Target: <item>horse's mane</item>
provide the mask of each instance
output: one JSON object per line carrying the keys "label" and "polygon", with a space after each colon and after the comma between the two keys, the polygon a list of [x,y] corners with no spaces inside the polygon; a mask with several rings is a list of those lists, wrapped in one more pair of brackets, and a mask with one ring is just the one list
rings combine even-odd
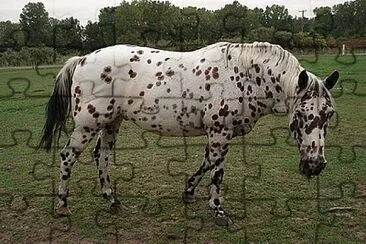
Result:
{"label": "horse's mane", "polygon": [[[268,66],[271,67],[274,74],[280,74],[282,78],[280,79],[281,85],[286,97],[291,100],[297,96],[298,77],[301,71],[304,70],[300,63],[295,56],[280,46],[266,42],[255,42],[250,44],[240,44],[241,49],[239,57],[239,62],[241,62],[241,66],[246,70],[249,70],[253,64],[263,65],[262,70]],[[309,72],[307,72],[309,75],[309,80],[308,85],[306,89],[311,89],[314,87],[314,83],[317,83],[321,93],[324,88],[329,95],[329,93],[323,85],[322,82]],[[293,103],[288,105],[292,107]],[[285,74],[282,72],[285,71]]]}
{"label": "horse's mane", "polygon": [[[297,78],[301,70],[303,70],[299,62],[294,55],[289,52],[278,45],[271,44],[267,42],[255,42],[251,44],[243,44],[242,47],[243,50],[241,54],[242,65],[247,68],[250,68],[254,62],[255,64],[262,65],[263,63],[263,68],[267,66],[271,67],[274,74],[280,74],[283,79],[281,79],[281,85],[287,97],[293,97],[296,93]],[[285,74],[282,72],[285,71]]]}

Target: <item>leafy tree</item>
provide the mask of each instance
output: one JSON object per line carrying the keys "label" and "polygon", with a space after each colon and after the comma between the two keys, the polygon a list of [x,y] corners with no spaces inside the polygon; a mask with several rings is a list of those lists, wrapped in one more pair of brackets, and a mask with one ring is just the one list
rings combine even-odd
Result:
{"label": "leafy tree", "polygon": [[[237,1],[231,3],[216,11],[211,11],[204,8],[189,7],[179,8],[166,1],[144,0],[124,0],[118,7],[106,7],[101,9],[98,22],[89,21],[84,29],[78,20],[72,17],[61,20],[49,17],[42,2],[32,2],[25,5],[20,15],[20,24],[16,24],[9,21],[0,21],[0,63],[14,65],[42,63],[51,62],[47,57],[53,56],[54,61],[58,53],[67,54],[74,51],[83,49],[89,51],[118,43],[125,43],[145,45],[184,51],[192,49],[222,40],[227,40],[235,42],[254,41],[267,41],[279,44],[287,48],[297,47],[302,48],[314,48],[333,47],[337,45],[337,39],[346,39],[362,37],[366,37],[366,0],[358,0],[347,2],[329,7],[321,7],[314,9],[315,18],[293,18],[284,6],[276,5],[268,6],[264,9],[257,8],[251,9]],[[57,47],[57,53],[51,48],[37,48],[47,45],[51,47]]]}
{"label": "leafy tree", "polygon": [[[191,12],[185,12],[167,2],[149,1],[145,0],[140,2],[135,6],[142,10],[142,22],[140,26],[142,33],[141,32],[144,43],[152,42],[161,47],[168,46],[180,46],[184,39],[189,39],[191,35],[196,36],[192,39],[197,39],[198,35],[198,30],[199,20],[196,13],[191,14]],[[160,39],[157,43],[157,36]],[[188,21],[188,26],[185,25]]]}
{"label": "leafy tree", "polygon": [[252,10],[249,9],[246,16],[245,21],[247,26],[247,30],[250,31],[262,27],[262,23],[263,9],[256,8]]}
{"label": "leafy tree", "polygon": [[293,34],[292,32],[284,31],[278,31],[274,33],[273,42],[280,45],[285,48],[291,48],[294,46],[293,39]]}
{"label": "leafy tree", "polygon": [[138,3],[135,1],[130,4],[129,2],[123,1],[120,6],[117,7],[115,11],[115,20],[116,36],[116,40],[118,43],[122,43],[139,44],[142,30],[143,19],[142,18],[142,9],[139,9],[137,6]]}
{"label": "leafy tree", "polygon": [[53,26],[54,43],[54,47],[59,48],[62,50],[66,51],[69,49],[77,49],[81,50],[82,46],[83,32],[83,30],[80,24],[79,20],[76,19],[72,17],[68,18],[66,18],[61,20],[57,22],[57,24]]}
{"label": "leafy tree", "polygon": [[17,40],[15,40],[16,31],[19,30],[20,30],[20,28],[19,24],[16,24],[9,21],[0,21],[0,51],[5,49],[8,48],[13,48],[17,46],[18,45]]}
{"label": "leafy tree", "polygon": [[248,26],[246,20],[248,12],[248,7],[241,5],[238,1],[234,1],[232,4],[227,4],[221,9],[216,12],[219,20],[220,20],[218,28],[222,28],[221,31],[223,34],[223,38],[239,38],[241,39],[236,41],[242,41],[246,35],[248,31]]}
{"label": "leafy tree", "polygon": [[150,1],[146,0],[138,1],[135,0],[130,3],[123,1],[120,6],[116,8],[115,15],[117,42],[137,44],[141,44],[156,43],[160,40],[166,41],[173,40],[173,43],[180,35],[179,30],[180,16],[181,18],[179,8],[173,6],[168,2]]}
{"label": "leafy tree", "polygon": [[103,31],[99,23],[98,22],[94,22],[88,21],[87,25],[86,25],[83,33],[84,39],[83,45],[85,50],[92,51],[106,46],[106,44],[103,37]]}
{"label": "leafy tree", "polygon": [[6,51],[1,54],[0,59],[0,63],[5,66],[20,66],[22,61],[20,57],[19,56],[19,52],[17,52],[12,49],[7,49]]}
{"label": "leafy tree", "polygon": [[[100,10],[99,18],[99,22],[98,24],[99,26],[101,31],[101,35],[105,44],[105,45],[109,46],[110,45],[115,45],[117,42],[116,21],[116,11],[117,7],[106,7]],[[122,1],[121,6],[126,3],[127,2],[123,2]]]}
{"label": "leafy tree", "polygon": [[304,49],[314,49],[323,48],[327,47],[327,41],[320,35],[316,33],[312,32],[302,32],[294,35],[294,45],[297,47]]}
{"label": "leafy tree", "polygon": [[263,14],[262,23],[264,27],[272,27],[280,31],[292,31],[292,18],[289,14],[287,9],[283,6],[277,5],[275,4],[271,6],[267,6]]}
{"label": "leafy tree", "polygon": [[211,11],[201,8],[202,9],[197,9],[197,13],[199,18],[199,37],[202,42],[203,43],[210,44],[216,42],[219,40],[222,34],[220,28],[218,28],[217,23],[219,23],[219,20],[216,14],[212,11]]}
{"label": "leafy tree", "polygon": [[184,51],[191,50],[201,46],[213,39],[215,40],[220,36],[215,25],[215,15],[208,11],[204,9],[199,9],[195,7],[188,7],[181,9],[179,19],[179,20],[176,24],[175,31],[172,27],[171,34],[172,38],[179,47],[179,50]]}
{"label": "leafy tree", "polygon": [[314,30],[318,33],[326,37],[329,35],[334,28],[334,20],[331,8],[329,7],[321,7],[319,8],[315,8],[313,12],[316,15],[314,19]]}
{"label": "leafy tree", "polygon": [[310,48],[314,46],[314,40],[310,33],[308,32],[299,32],[301,33],[296,33],[294,36],[294,44],[296,47],[303,48]]}
{"label": "leafy tree", "polygon": [[353,20],[354,28],[354,32],[355,37],[360,36],[366,36],[366,24],[365,26],[366,20],[366,0],[357,0],[353,2],[352,3],[354,10],[354,22]]}
{"label": "leafy tree", "polygon": [[29,46],[43,46],[50,42],[51,25],[50,25],[48,13],[45,9],[44,4],[41,2],[34,3],[30,2],[30,3],[26,4],[22,11],[20,15],[20,22],[22,29],[28,33],[28,37],[27,44]]}
{"label": "leafy tree", "polygon": [[275,31],[274,28],[260,27],[259,28],[252,30],[249,32],[248,37],[249,41],[254,42],[254,41],[269,42],[273,42],[274,35]]}
{"label": "leafy tree", "polygon": [[338,38],[341,37],[349,37],[353,36],[355,32],[354,19],[355,12],[354,5],[350,2],[345,2],[344,4],[340,4],[333,6],[334,18],[334,28],[332,32],[333,32],[334,37]]}
{"label": "leafy tree", "polygon": [[313,20],[315,19],[311,19],[304,17],[305,18],[300,17],[296,17],[292,19],[292,32],[295,33],[303,32],[307,32],[311,31],[314,27],[313,26]]}

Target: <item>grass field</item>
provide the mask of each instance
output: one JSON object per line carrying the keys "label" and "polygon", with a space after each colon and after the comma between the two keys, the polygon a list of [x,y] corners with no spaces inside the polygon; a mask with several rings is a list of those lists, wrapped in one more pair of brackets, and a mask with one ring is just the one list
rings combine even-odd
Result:
{"label": "grass field", "polygon": [[[111,178],[126,209],[116,216],[109,213],[109,203],[101,197],[96,168],[91,157],[92,145],[83,153],[78,164],[74,167],[70,185],[70,202],[74,213],[68,218],[56,218],[53,213],[56,187],[58,181],[59,163],[58,150],[48,154],[42,151],[35,151],[44,122],[44,108],[54,84],[53,77],[59,68],[42,68],[38,73],[33,69],[0,69],[0,156],[0,243],[26,243],[43,242],[72,243],[107,242],[134,243],[245,243],[366,243],[366,237],[366,56],[357,56],[356,61],[351,57],[322,56],[315,62],[315,57],[305,56],[300,58],[304,66],[323,78],[335,69],[341,73],[341,80],[331,93],[335,98],[337,115],[332,120],[332,128],[326,142],[327,167],[320,177],[308,181],[298,173],[298,153],[296,147],[288,136],[288,116],[268,116],[259,121],[251,134],[235,140],[228,155],[224,180],[224,207],[231,214],[234,224],[226,228],[215,225],[207,204],[209,177],[205,177],[196,191],[197,202],[187,206],[180,200],[186,179],[200,166],[204,150],[205,138],[168,138],[145,132],[128,122],[122,124],[115,152],[115,159],[110,168]],[[67,139],[63,136],[61,144]]]}

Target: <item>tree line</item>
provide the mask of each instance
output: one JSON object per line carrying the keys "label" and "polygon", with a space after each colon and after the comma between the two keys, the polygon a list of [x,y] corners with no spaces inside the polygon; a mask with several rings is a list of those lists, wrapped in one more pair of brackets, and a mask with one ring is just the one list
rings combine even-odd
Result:
{"label": "tree line", "polygon": [[26,4],[20,14],[19,23],[4,21],[0,22],[0,65],[46,64],[53,63],[67,55],[88,53],[93,50],[119,43],[142,45],[183,51],[190,50],[219,41],[247,42],[258,41],[266,41],[278,44],[288,49],[299,48],[304,49],[311,48],[322,49],[335,46],[338,40],[347,40],[355,38],[366,37],[366,0],[357,0],[335,5],[331,7],[321,7],[313,10],[315,17],[311,18],[293,17],[284,6],[276,5],[268,6],[264,9],[260,8],[250,9],[236,1],[214,11],[203,8],[189,7],[180,8],[167,1],[135,0],[131,2],[123,1],[118,7],[106,7],[100,10],[98,21],[94,22],[90,21],[83,27],[79,20],[73,17],[58,19],[50,17],[43,3],[39,2]]}

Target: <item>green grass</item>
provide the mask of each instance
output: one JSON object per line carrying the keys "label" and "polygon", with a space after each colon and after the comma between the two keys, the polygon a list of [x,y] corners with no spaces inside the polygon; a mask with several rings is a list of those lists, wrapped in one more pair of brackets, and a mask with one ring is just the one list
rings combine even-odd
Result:
{"label": "green grass", "polygon": [[[243,243],[247,241],[255,243],[311,243],[317,241],[321,243],[361,243],[366,241],[366,132],[365,127],[366,109],[366,56],[358,56],[354,64],[351,56],[341,57],[337,62],[334,56],[320,56],[316,63],[307,62],[315,57],[305,56],[301,58],[304,67],[323,78],[334,70],[340,71],[341,81],[332,91],[335,98],[337,115],[332,122],[333,126],[326,142],[327,168],[318,179],[306,180],[298,172],[298,155],[296,146],[288,138],[288,116],[268,116],[259,121],[252,133],[242,138],[237,138],[228,155],[224,180],[224,207],[232,216],[234,224],[226,229],[214,224],[207,202],[209,180],[206,176],[196,191],[197,202],[190,205],[182,204],[181,197],[187,175],[191,175],[200,165],[204,150],[205,137],[186,138],[188,146],[186,160],[183,139],[161,137],[151,133],[146,133],[129,122],[122,123],[115,154],[116,161],[110,165],[111,178],[124,204],[125,210],[116,216],[108,213],[109,203],[101,198],[96,169],[91,157],[92,144],[83,154],[74,168],[70,184],[70,203],[74,211],[70,218],[56,218],[53,214],[54,195],[58,181],[59,164],[58,151],[48,154],[34,149],[39,139],[44,121],[44,108],[53,87],[53,74],[58,73],[58,68],[41,69],[39,75],[34,69],[0,69],[0,118],[1,124],[0,139],[0,242],[24,243],[53,241],[58,242],[111,242],[117,240],[122,243],[146,242],[151,243],[180,243],[184,241],[203,243]],[[353,207],[348,211],[327,212],[332,207]],[[67,139],[64,135],[61,144]]]}

